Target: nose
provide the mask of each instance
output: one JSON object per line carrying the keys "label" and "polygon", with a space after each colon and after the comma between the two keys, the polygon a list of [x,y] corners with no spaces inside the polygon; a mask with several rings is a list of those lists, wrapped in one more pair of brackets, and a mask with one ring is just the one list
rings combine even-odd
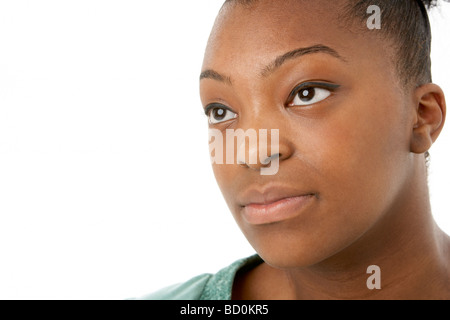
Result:
{"label": "nose", "polygon": [[289,143],[285,140],[280,138],[279,129],[271,129],[269,134],[267,129],[260,129],[258,137],[259,137],[258,142],[256,143],[250,141],[247,148],[245,141],[238,147],[237,162],[241,167],[259,171],[263,174],[271,175],[277,173],[280,162],[290,157],[292,153]]}

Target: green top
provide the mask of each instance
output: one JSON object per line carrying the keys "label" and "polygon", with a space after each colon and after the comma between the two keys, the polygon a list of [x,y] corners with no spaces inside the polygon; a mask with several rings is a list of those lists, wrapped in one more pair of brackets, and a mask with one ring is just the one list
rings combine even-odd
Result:
{"label": "green top", "polygon": [[249,269],[253,268],[262,263],[264,261],[257,255],[253,255],[253,256],[243,259],[237,261],[227,267],[222,269],[215,274],[203,274],[195,277],[186,282],[170,286],[148,295],[139,298],[136,300],[231,300],[232,288],[236,274],[239,270]]}

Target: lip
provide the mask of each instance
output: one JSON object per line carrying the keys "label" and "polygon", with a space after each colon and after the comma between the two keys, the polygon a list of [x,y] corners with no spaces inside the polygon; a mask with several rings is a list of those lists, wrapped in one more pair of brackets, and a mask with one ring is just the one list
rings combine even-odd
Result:
{"label": "lip", "polygon": [[250,189],[243,193],[241,204],[242,212],[244,218],[249,224],[256,225],[260,225],[269,224],[286,220],[299,216],[303,211],[317,196],[314,192],[304,192],[297,189],[283,186],[277,186],[274,185],[266,187]]}

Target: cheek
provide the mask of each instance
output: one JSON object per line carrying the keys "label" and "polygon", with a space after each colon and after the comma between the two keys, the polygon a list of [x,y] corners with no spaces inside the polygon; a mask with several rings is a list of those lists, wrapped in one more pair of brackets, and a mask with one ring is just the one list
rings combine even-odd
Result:
{"label": "cheek", "polygon": [[[382,100],[370,96],[363,99],[356,97],[341,110],[335,113],[326,120],[317,124],[307,139],[310,152],[305,153],[312,158],[308,161],[317,165],[317,169],[327,182],[340,189],[339,196],[352,196],[356,194],[375,195],[380,188],[399,174],[403,165],[405,156],[408,152],[409,141],[405,129],[403,108],[398,105],[400,101],[387,97]],[[391,101],[395,101],[394,105]]]}
{"label": "cheek", "polygon": [[[297,146],[306,161],[314,167],[314,184],[320,194],[320,211],[311,222],[309,232],[303,233],[312,235],[304,241],[314,243],[321,241],[329,254],[347,245],[366,231],[393,205],[407,178],[407,171],[405,167],[405,157],[408,153],[406,131],[398,127],[402,125],[402,114],[399,108],[395,111],[389,111],[390,107],[386,101],[382,107],[380,103],[368,106],[364,110],[359,103],[350,106],[344,111],[319,124],[308,134],[303,133],[302,143]],[[317,248],[317,253],[322,251]]]}
{"label": "cheek", "polygon": [[238,169],[236,165],[226,164],[213,164],[212,166],[215,178],[223,196],[226,203],[234,215],[235,207],[234,209],[235,203],[235,194],[234,190],[235,188],[234,183],[239,175]]}
{"label": "cheek", "polygon": [[215,178],[218,184],[220,189],[224,192],[229,189],[228,185],[230,181],[233,174],[231,169],[229,165],[223,164],[212,164],[212,167]]}
{"label": "cheek", "polygon": [[[227,144],[226,133],[222,130],[210,129],[209,146],[210,158],[214,175],[220,189],[227,203],[229,201],[232,189],[231,183],[236,175],[236,169],[234,164],[236,161],[235,155],[236,151],[234,144]],[[227,160],[227,155],[232,157]],[[231,159],[231,164],[227,164]]]}

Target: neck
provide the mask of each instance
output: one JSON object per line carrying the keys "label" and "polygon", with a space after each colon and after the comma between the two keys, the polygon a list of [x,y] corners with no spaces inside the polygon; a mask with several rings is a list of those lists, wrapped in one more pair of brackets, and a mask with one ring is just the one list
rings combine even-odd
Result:
{"label": "neck", "polygon": [[[342,254],[352,256],[344,261],[336,257],[331,258],[316,265],[301,269],[285,271],[291,290],[291,297],[298,299],[429,299],[450,298],[450,289],[448,283],[448,255],[446,251],[448,241],[443,235],[430,238],[424,237],[415,239],[401,245],[404,239],[400,240],[396,245],[387,239],[379,239],[379,246],[390,246],[385,250],[381,250],[372,246],[371,252],[360,252],[360,248],[349,248]],[[368,268],[374,265],[380,267],[375,274],[373,269]],[[380,289],[370,287],[370,284],[380,284]],[[419,240],[422,239],[422,243],[418,244]]]}

